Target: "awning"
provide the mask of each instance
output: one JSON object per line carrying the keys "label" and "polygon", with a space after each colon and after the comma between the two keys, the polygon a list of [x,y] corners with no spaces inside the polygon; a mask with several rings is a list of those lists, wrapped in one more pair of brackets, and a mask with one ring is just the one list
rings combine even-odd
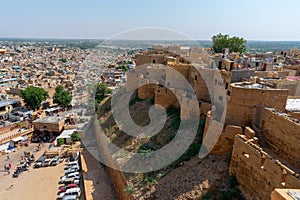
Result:
{"label": "awning", "polygon": [[75,129],[72,129],[68,130],[64,130],[56,139],[56,140],[61,138],[64,139],[71,138],[71,136],[74,132],[75,131],[77,130]]}
{"label": "awning", "polygon": [[1,145],[0,146],[0,151],[7,150],[9,147],[9,142]]}
{"label": "awning", "polygon": [[13,138],[12,141],[16,142],[24,140],[23,139],[23,137],[16,137],[18,138]]}

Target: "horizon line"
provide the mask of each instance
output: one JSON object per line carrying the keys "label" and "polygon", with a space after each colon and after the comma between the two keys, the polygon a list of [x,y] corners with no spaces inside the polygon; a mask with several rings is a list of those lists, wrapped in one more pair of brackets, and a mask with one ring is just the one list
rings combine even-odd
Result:
{"label": "horizon line", "polygon": [[[77,37],[79,38],[63,37],[22,37],[1,37],[0,35],[0,40],[7,39],[12,39],[31,40],[108,40],[107,38],[83,38]],[[125,39],[117,39],[115,40],[134,41],[193,41],[193,40],[175,39],[172,40],[168,39],[129,39],[123,38]],[[280,39],[276,40],[256,39],[247,39],[243,38],[247,41],[260,42],[300,42],[300,40],[284,40]],[[196,41],[212,41],[212,39],[194,39],[195,42]],[[109,40],[113,40],[114,39],[109,39]]]}

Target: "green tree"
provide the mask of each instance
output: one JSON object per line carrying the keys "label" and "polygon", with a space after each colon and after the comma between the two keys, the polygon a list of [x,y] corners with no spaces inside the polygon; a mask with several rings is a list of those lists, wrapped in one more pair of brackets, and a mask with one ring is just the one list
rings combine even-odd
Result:
{"label": "green tree", "polygon": [[39,108],[41,104],[41,102],[46,100],[48,96],[48,92],[46,91],[42,88],[31,86],[27,88],[26,89],[21,91],[21,96],[26,105],[26,107],[31,108],[29,109],[35,110]]}
{"label": "green tree", "polygon": [[71,136],[71,139],[73,142],[80,141],[80,137],[79,133],[75,131]]}
{"label": "green tree", "polygon": [[218,35],[214,35],[212,38],[213,46],[212,45],[213,50],[217,53],[221,53],[224,48],[229,48],[230,52],[238,52],[242,53],[246,51],[246,41],[245,39],[234,36],[235,37],[230,37],[227,34],[223,35],[220,32]]}
{"label": "green tree", "polygon": [[94,95],[94,97],[96,101],[97,105],[98,104],[109,94],[111,94],[112,90],[107,87],[106,83],[102,82],[103,83],[95,83],[91,85],[90,84],[89,90],[90,94]]}
{"label": "green tree", "polygon": [[61,138],[60,137],[57,141],[57,145],[60,146],[64,144],[65,143],[65,139]]}
{"label": "green tree", "polygon": [[65,107],[69,105],[70,105],[70,104],[72,100],[72,96],[69,92],[65,90],[63,86],[59,85],[58,85],[55,90],[55,92],[53,98],[53,102],[61,106]]}

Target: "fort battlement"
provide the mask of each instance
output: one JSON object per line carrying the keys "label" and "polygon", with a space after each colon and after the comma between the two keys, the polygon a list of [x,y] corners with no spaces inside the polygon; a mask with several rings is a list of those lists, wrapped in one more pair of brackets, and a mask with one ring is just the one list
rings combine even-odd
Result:
{"label": "fort battlement", "polygon": [[[158,104],[167,109],[170,105],[178,108],[181,101],[181,119],[187,119],[194,115],[196,112],[200,112],[200,115],[205,115],[211,108],[209,92],[205,80],[213,77],[213,70],[198,69],[204,71],[205,79],[188,63],[182,63],[175,59],[175,61],[169,61],[168,64],[170,68],[160,64],[152,64],[140,66],[134,70],[130,70],[127,74],[128,79],[126,87],[127,91],[132,91],[137,89],[137,94],[140,99],[146,99],[154,96],[154,100],[155,104]],[[192,95],[188,93],[182,88],[185,84],[184,80],[176,78],[178,75],[178,71],[184,78],[184,79],[190,82],[195,91],[197,98],[192,98]],[[191,109],[200,104],[200,108],[198,111]]]}

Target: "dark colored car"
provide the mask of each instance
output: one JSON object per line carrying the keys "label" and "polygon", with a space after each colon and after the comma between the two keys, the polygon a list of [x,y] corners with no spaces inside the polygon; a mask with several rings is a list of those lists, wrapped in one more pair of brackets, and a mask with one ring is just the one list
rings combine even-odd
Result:
{"label": "dark colored car", "polygon": [[71,162],[78,161],[78,157],[76,156],[74,157],[70,157],[68,160],[68,162]]}
{"label": "dark colored car", "polygon": [[46,159],[46,156],[41,156],[35,163],[33,167],[36,168],[42,167],[43,164]]}
{"label": "dark colored car", "polygon": [[13,175],[14,178],[17,178],[19,176],[20,172],[17,170],[16,170]]}

